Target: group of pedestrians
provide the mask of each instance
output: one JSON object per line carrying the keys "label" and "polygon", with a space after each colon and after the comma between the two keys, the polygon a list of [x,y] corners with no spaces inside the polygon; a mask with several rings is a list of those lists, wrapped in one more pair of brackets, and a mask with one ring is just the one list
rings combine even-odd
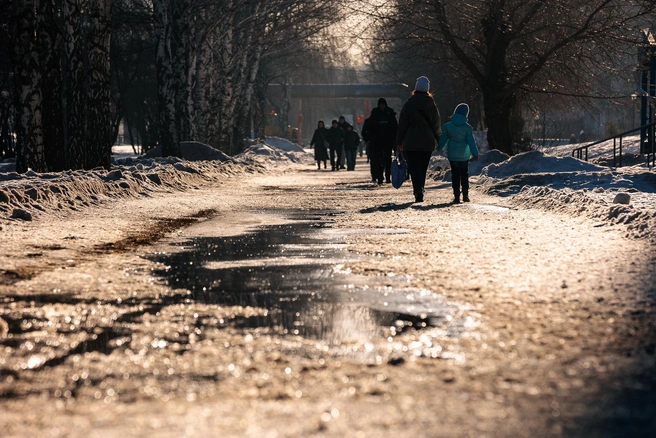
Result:
{"label": "group of pedestrians", "polygon": [[[479,154],[473,134],[473,129],[468,123],[469,107],[464,102],[456,107],[450,121],[442,126],[439,113],[430,90],[430,81],[425,76],[418,78],[412,95],[405,103],[397,120],[395,111],[389,107],[385,98],[379,99],[378,105],[364,123],[362,131],[362,138],[367,144],[366,151],[369,159],[372,181],[381,184],[391,182],[392,155],[402,154],[407,163],[408,175],[412,182],[415,202],[423,202],[424,198],[426,176],[431,157],[437,146],[439,152],[446,149],[452,172],[453,203],[460,203],[461,197],[463,202],[470,202],[469,193],[469,160],[477,161]],[[321,120],[310,144],[314,147],[318,168],[321,169],[321,162],[327,169],[328,150],[333,171],[344,167],[340,163],[345,155],[348,170],[354,170],[360,137],[350,124],[342,117],[338,120],[333,120],[331,128],[327,130]]]}
{"label": "group of pedestrians", "polygon": [[318,169],[321,169],[321,163],[327,170],[327,161],[330,160],[332,171],[337,171],[341,169],[346,169],[350,171],[355,170],[356,159],[359,146],[361,141],[360,137],[351,124],[347,122],[343,116],[340,116],[339,120],[333,120],[331,128],[326,128],[323,121],[318,121],[318,127],[315,131],[311,141],[311,146],[313,146]]}

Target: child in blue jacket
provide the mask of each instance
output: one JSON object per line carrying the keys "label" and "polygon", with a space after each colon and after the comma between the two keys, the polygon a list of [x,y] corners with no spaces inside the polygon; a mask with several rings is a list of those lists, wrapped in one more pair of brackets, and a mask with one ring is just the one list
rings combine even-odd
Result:
{"label": "child in blue jacket", "polygon": [[471,156],[473,161],[477,161],[479,154],[473,134],[473,128],[467,122],[468,120],[469,108],[467,104],[463,103],[457,106],[451,118],[451,121],[445,124],[442,129],[443,133],[439,141],[439,150],[441,151],[447,148],[447,156],[451,166],[454,197],[453,204],[460,204],[461,185],[462,186],[463,202],[470,202],[469,193],[469,170],[468,166]]}

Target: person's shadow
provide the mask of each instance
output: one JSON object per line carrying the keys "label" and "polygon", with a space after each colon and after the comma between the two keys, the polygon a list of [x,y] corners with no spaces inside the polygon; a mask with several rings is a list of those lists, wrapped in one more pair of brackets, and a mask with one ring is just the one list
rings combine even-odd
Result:
{"label": "person's shadow", "polygon": [[413,209],[424,211],[428,211],[438,209],[442,209],[447,208],[453,206],[453,204],[451,203],[441,203],[439,204],[413,204]]}
{"label": "person's shadow", "polygon": [[411,202],[401,204],[391,203],[386,203],[381,205],[363,209],[360,210],[360,213],[364,214],[368,214],[378,212],[398,211],[403,210],[410,208],[417,210],[426,211],[437,209],[441,209],[446,208],[452,205],[451,203],[431,204],[427,204]]}

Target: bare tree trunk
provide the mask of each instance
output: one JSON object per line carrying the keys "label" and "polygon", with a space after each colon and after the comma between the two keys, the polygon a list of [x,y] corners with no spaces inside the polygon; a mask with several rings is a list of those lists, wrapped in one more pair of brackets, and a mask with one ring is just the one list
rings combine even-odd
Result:
{"label": "bare tree trunk", "polygon": [[18,119],[16,126],[18,138],[16,168],[17,172],[26,172],[29,168],[39,173],[48,171],[45,156],[42,120],[42,108],[41,77],[39,61],[38,41],[36,37],[37,25],[36,11],[32,0],[13,0],[15,14],[13,26],[13,40],[15,61],[15,84],[17,92],[17,112]]}
{"label": "bare tree trunk", "polygon": [[[234,122],[233,118],[234,100],[234,66],[233,27],[232,23],[228,23],[223,39],[220,71],[225,73],[219,89],[220,103],[218,114],[220,113],[218,146],[227,153],[231,152]],[[230,7],[232,6],[232,2],[230,2]]]}
{"label": "bare tree trunk", "polygon": [[[254,66],[256,74],[259,67],[259,47],[253,47],[256,32],[258,31],[258,26],[254,25],[249,28],[244,30],[239,36],[238,45],[242,49],[237,59],[236,68],[236,77],[234,77],[233,94],[232,99],[226,101],[223,120],[226,122],[224,131],[230,131],[230,144],[229,154],[234,155],[241,151],[242,145],[243,126],[247,124],[250,132],[250,122],[245,120],[248,116],[250,105],[250,95],[252,95],[252,88],[249,93],[249,87],[252,74],[252,69]],[[259,13],[259,4],[256,4],[253,14],[256,18]],[[257,24],[257,17],[254,22]]]}
{"label": "bare tree trunk", "polygon": [[[204,89],[203,98],[205,109],[203,113],[203,122],[205,129],[205,141],[209,144],[220,148],[220,116],[222,108],[221,105],[222,94],[226,83],[225,70],[223,64],[223,57],[212,52],[212,48],[217,42],[219,35],[227,32],[227,28],[225,24],[218,29],[218,35],[210,35],[207,43],[209,46],[204,67],[207,72],[207,76],[206,85]],[[225,44],[221,44],[222,50],[225,50]]]}
{"label": "bare tree trunk", "polygon": [[242,139],[250,136],[252,128],[254,131],[252,106],[255,84],[258,77],[258,73],[263,49],[263,37],[261,33],[253,47],[249,50],[252,54],[249,58],[248,66],[249,70],[247,76],[243,82],[243,89],[241,92],[241,101],[239,111],[238,128],[234,146],[234,153],[241,152],[243,145]]}
{"label": "bare tree trunk", "polygon": [[485,121],[488,127],[488,132],[487,136],[490,149],[497,149],[505,153],[510,154],[514,154],[513,141],[510,126],[510,120],[516,101],[515,96],[502,97],[491,95],[484,95]]}
{"label": "bare tree trunk", "polygon": [[199,30],[197,27],[196,18],[192,18],[189,28],[189,36],[188,40],[190,47],[187,53],[187,70],[185,86],[186,91],[185,94],[186,100],[185,102],[188,119],[188,128],[187,139],[192,140],[199,141],[198,122],[198,114],[196,110],[195,102],[199,70],[199,61],[198,57],[199,53],[199,42],[200,38],[198,36]]}
{"label": "bare tree trunk", "polygon": [[63,10],[65,29],[64,39],[66,51],[66,93],[65,100],[66,122],[66,137],[67,141],[66,154],[66,167],[70,169],[85,169],[87,152],[86,147],[86,106],[85,83],[84,50],[82,31],[82,7],[86,5],[86,0],[63,0]]}
{"label": "bare tree trunk", "polygon": [[254,96],[252,100],[252,111],[254,130],[255,137],[263,139],[265,138],[265,129],[266,121],[265,116],[266,94],[266,84],[262,79],[256,83],[255,88]]}
{"label": "bare tree trunk", "polygon": [[196,80],[193,87],[193,106],[194,116],[192,133],[200,142],[208,143],[206,124],[206,117],[208,100],[205,93],[209,86],[208,81],[208,71],[211,60],[211,51],[209,47],[211,41],[203,43],[201,35],[197,35],[197,52],[195,68],[196,68]]}
{"label": "bare tree trunk", "polygon": [[191,18],[188,15],[188,0],[171,0],[169,12],[169,22],[171,27],[170,40],[175,97],[176,123],[177,137],[179,141],[188,140],[190,137],[190,115],[187,104],[187,88],[188,74],[193,74],[189,66],[193,43],[190,37],[190,27],[189,22]]}
{"label": "bare tree trunk", "polygon": [[89,59],[88,112],[87,157],[86,168],[104,167],[109,168],[111,164],[112,132],[113,119],[110,107],[111,97],[110,47],[111,29],[111,20],[112,0],[90,0],[90,8]]}
{"label": "bare tree trunk", "polygon": [[169,18],[169,10],[172,0],[153,0],[154,28],[157,41],[157,65],[159,108],[159,118],[158,129],[163,156],[181,156],[176,126],[176,96],[174,71],[172,63],[171,40],[172,27]]}
{"label": "bare tree trunk", "polygon": [[283,96],[280,101],[280,105],[278,111],[278,117],[277,119],[281,137],[287,138],[289,123],[289,117],[291,110],[291,85],[286,81],[283,85]]}
{"label": "bare tree trunk", "polygon": [[49,171],[63,171],[66,167],[66,157],[65,153],[66,147],[64,131],[63,86],[62,80],[63,76],[62,65],[63,39],[59,26],[57,12],[61,6],[60,0],[42,0],[39,5],[39,25],[40,63],[42,67],[42,79],[44,150]]}

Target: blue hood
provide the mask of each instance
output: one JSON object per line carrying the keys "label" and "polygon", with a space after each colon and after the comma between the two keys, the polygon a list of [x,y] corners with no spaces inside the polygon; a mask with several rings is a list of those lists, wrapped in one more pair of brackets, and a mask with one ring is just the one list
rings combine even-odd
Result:
{"label": "blue hood", "polygon": [[467,117],[464,116],[460,114],[456,113],[451,118],[451,122],[456,126],[462,126],[466,124],[468,120]]}

